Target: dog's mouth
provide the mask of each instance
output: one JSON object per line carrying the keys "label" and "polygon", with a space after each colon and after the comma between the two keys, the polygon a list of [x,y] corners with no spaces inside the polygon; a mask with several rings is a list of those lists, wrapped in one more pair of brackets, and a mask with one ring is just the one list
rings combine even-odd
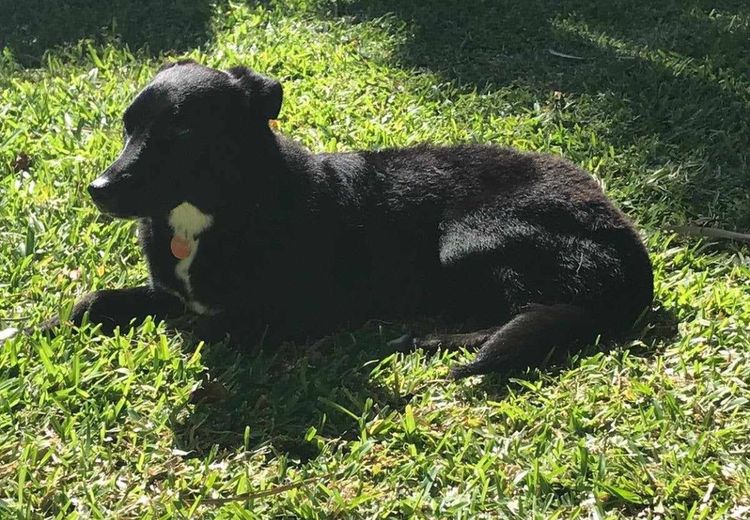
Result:
{"label": "dog's mouth", "polygon": [[162,211],[152,211],[148,212],[144,211],[137,211],[129,210],[116,206],[110,206],[95,202],[97,208],[102,214],[114,219],[133,220],[144,218],[156,217],[165,212]]}
{"label": "dog's mouth", "polygon": [[99,211],[103,214],[109,217],[121,219],[131,219],[138,218],[138,215],[134,214],[121,208],[115,199],[104,199],[92,195],[92,200]]}
{"label": "dog's mouth", "polygon": [[129,213],[107,210],[103,210],[100,208],[98,208],[102,214],[108,217],[116,219],[132,220],[142,218],[142,216],[130,214]]}
{"label": "dog's mouth", "polygon": [[135,219],[156,216],[165,210],[164,205],[157,194],[164,191],[157,186],[145,185],[125,185],[119,182],[119,185],[95,180],[88,188],[89,193],[96,207],[101,213],[113,218],[124,219]]}

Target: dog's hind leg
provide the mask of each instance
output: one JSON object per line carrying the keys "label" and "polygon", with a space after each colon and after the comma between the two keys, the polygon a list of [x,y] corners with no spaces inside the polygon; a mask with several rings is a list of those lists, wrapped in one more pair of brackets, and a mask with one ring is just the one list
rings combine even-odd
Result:
{"label": "dog's hind leg", "polygon": [[482,322],[492,323],[493,316],[504,317],[511,315],[511,319],[485,340],[480,347],[475,360],[452,370],[453,377],[460,378],[476,374],[526,368],[543,364],[553,357],[580,349],[583,344],[592,342],[599,334],[616,335],[627,330],[650,303],[653,288],[650,261],[637,236],[630,228],[610,228],[581,232],[576,222],[561,221],[550,224],[552,216],[544,222],[554,229],[548,230],[539,224],[539,215],[530,214],[522,218],[506,218],[503,222],[468,218],[450,223],[442,240],[440,256],[452,288],[452,301],[467,307],[467,312]]}
{"label": "dog's hind leg", "polygon": [[[138,324],[149,316],[153,316],[157,321],[177,317],[185,313],[184,305],[179,298],[163,291],[147,286],[129,288],[97,291],[88,294],[76,303],[69,319],[74,325],[79,326],[83,323],[84,317],[88,312],[88,323],[101,324],[101,330],[106,334],[111,334],[118,326],[123,332],[133,324]],[[53,318],[42,324],[41,329],[50,331],[60,324],[58,318]]]}
{"label": "dog's hind leg", "polygon": [[593,341],[597,335],[597,326],[590,312],[581,307],[567,304],[530,305],[504,325],[497,329],[484,340],[474,360],[467,364],[454,367],[451,371],[451,377],[458,379],[472,375],[478,375],[496,371],[505,371],[543,364],[553,354],[562,354],[583,343]]}
{"label": "dog's hind leg", "polygon": [[505,371],[543,364],[553,354],[564,354],[577,345],[593,340],[597,337],[596,329],[591,316],[586,310],[578,306],[561,304],[555,305],[542,305],[534,304],[526,307],[503,326],[456,334],[434,334],[418,337],[408,334],[389,342],[389,346],[400,352],[407,352],[416,349],[434,351],[440,348],[451,350],[460,348],[479,349],[475,360],[465,365],[454,367],[451,371],[451,376],[456,379],[498,371]]}
{"label": "dog's hind leg", "polygon": [[493,333],[497,331],[501,327],[494,327],[492,328],[479,330],[468,333],[446,334],[431,334],[423,336],[415,336],[412,334],[406,334],[394,340],[388,342],[388,346],[400,352],[407,352],[416,349],[422,349],[428,351],[434,351],[440,348],[451,350],[461,348],[467,348],[471,349],[480,347]]}

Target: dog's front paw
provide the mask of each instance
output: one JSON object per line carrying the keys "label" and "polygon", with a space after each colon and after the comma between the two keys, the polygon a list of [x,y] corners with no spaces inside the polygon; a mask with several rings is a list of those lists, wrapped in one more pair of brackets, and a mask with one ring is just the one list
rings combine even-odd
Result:
{"label": "dog's front paw", "polygon": [[[117,326],[126,326],[129,320],[122,320],[120,311],[121,303],[116,291],[103,290],[89,293],[75,303],[69,315],[65,321],[78,328],[86,322],[95,325],[101,325],[101,330],[104,334],[111,335]],[[60,317],[53,317],[42,323],[41,330],[47,333],[54,334],[55,330],[61,325]]]}
{"label": "dog's front paw", "polygon": [[[90,293],[76,303],[73,307],[68,318],[64,321],[78,327],[83,323],[85,314],[90,311],[92,304],[95,299],[96,293]],[[57,330],[61,326],[62,322],[59,314],[46,320],[37,326],[36,329],[47,335],[54,336]],[[33,331],[29,329],[25,332],[31,333]]]}

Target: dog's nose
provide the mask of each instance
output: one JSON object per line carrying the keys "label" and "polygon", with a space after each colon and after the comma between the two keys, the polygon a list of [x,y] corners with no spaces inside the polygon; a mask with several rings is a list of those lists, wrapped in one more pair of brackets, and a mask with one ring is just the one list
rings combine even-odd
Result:
{"label": "dog's nose", "polygon": [[91,183],[89,185],[87,189],[90,195],[94,201],[98,203],[105,201],[110,198],[109,182],[106,178],[98,177]]}

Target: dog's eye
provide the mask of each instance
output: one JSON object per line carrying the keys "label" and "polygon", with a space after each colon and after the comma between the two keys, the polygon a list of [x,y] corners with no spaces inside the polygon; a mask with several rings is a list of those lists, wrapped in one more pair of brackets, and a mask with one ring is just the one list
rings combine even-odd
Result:
{"label": "dog's eye", "polygon": [[175,133],[175,136],[181,138],[187,137],[191,132],[191,129],[187,128],[178,128]]}

